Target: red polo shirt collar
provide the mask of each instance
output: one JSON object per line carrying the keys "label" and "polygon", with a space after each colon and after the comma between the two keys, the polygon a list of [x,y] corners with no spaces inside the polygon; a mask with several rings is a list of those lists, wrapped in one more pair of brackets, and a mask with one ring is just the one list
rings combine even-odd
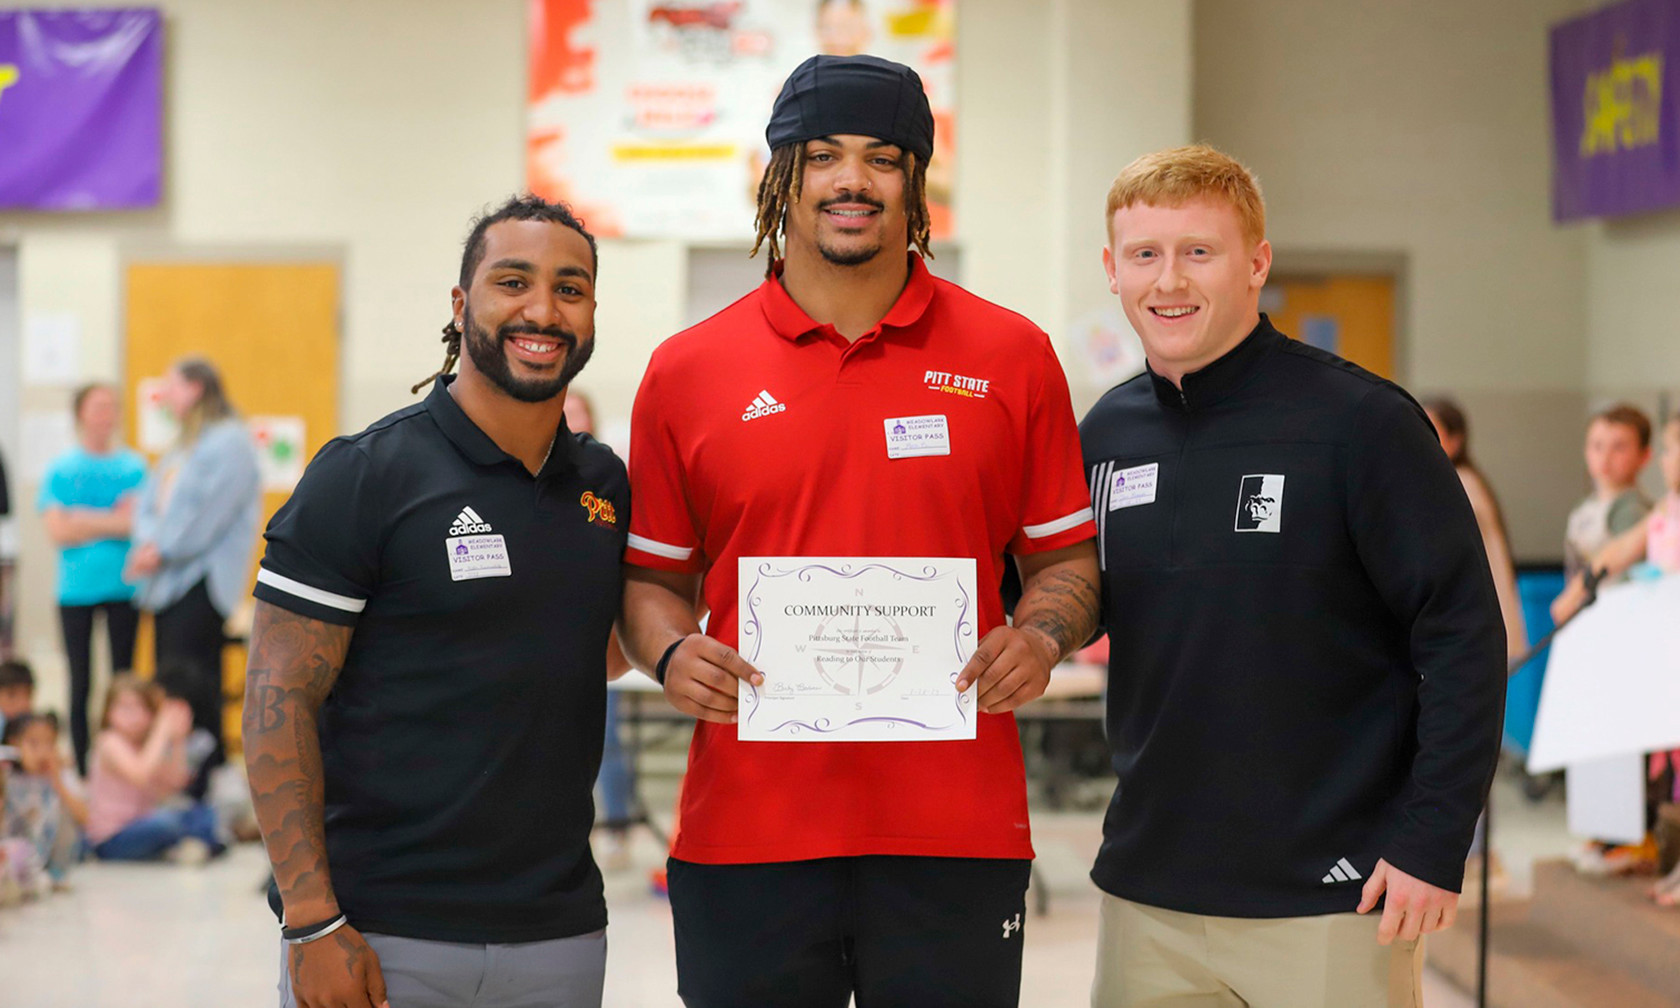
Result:
{"label": "red polo shirt collar", "polygon": [[[760,299],[766,319],[777,334],[789,340],[797,340],[801,337],[831,327],[811,319],[787,293],[780,280],[785,260],[774,263],[773,275],[765,280],[760,289]],[[865,334],[859,341],[869,339],[888,328],[908,328],[918,323],[933,298],[936,286],[921,257],[909,251],[909,275],[905,286],[898,299],[876,328]]]}

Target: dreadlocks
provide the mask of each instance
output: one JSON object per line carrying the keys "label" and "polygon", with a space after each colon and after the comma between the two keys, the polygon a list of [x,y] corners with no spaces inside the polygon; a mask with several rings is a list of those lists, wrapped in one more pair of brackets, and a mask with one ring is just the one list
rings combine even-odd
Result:
{"label": "dreadlocks", "polygon": [[416,394],[427,385],[452,372],[460,356],[463,334],[463,329],[452,320],[442,328],[442,339],[446,346],[446,356],[442,367],[432,375],[411,387],[411,394]]}
{"label": "dreadlocks", "polygon": [[[755,255],[761,246],[768,242],[767,278],[773,274],[774,265],[781,253],[779,236],[783,234],[789,204],[799,202],[805,161],[805,143],[784,144],[775,149],[758,188],[755,243],[749,255]],[[907,150],[901,154],[901,162],[906,178],[905,203],[909,237],[924,258],[934,258],[929,248],[930,220],[926,198],[926,162]]]}
{"label": "dreadlocks", "polygon": [[[560,201],[551,202],[527,193],[511,197],[499,207],[477,218],[464,245],[458,284],[464,290],[470,289],[474,275],[484,256],[485,236],[490,226],[506,220],[537,221],[560,224],[570,228],[585,238],[590,248],[592,260],[591,271],[598,272],[598,252],[596,239],[567,203]],[[417,394],[420,389],[450,373],[459,361],[464,329],[452,319],[442,330],[442,339],[446,347],[446,357],[441,369],[412,387],[410,393]]]}

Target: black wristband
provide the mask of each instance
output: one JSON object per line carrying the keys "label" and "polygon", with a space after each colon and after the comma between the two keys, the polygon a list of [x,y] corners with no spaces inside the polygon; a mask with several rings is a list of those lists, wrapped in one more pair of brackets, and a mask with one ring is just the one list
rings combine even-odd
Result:
{"label": "black wristband", "polygon": [[282,939],[288,942],[300,942],[311,938],[318,934],[324,934],[331,930],[335,930],[345,919],[344,913],[340,913],[331,918],[307,926],[293,927],[286,927],[282,929]]}
{"label": "black wristband", "polygon": [[655,679],[661,685],[665,685],[668,664],[676,651],[687,637],[683,637],[678,639],[669,646],[658,661],[655,668]]}

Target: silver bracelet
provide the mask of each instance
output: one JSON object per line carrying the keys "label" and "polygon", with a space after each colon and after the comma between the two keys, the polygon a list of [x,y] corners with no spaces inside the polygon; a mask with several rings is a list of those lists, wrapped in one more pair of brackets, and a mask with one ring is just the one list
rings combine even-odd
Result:
{"label": "silver bracelet", "polygon": [[317,931],[302,937],[283,937],[283,941],[289,945],[300,945],[310,943],[322,939],[347,924],[347,918],[343,913]]}

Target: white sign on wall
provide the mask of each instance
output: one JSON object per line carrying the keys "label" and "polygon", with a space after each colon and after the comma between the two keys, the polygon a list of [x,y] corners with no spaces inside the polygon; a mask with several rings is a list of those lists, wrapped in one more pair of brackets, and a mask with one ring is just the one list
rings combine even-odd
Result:
{"label": "white sign on wall", "polygon": [[179,423],[165,404],[163,391],[165,379],[160,377],[142,379],[138,382],[134,407],[137,411],[138,447],[142,452],[154,455],[161,455],[175,446],[179,436]]}
{"label": "white sign on wall", "polygon": [[305,452],[305,420],[300,416],[252,416],[247,422],[257,451],[262,488],[265,492],[289,492],[294,489],[303,472],[306,461]]}
{"label": "white sign on wall", "polygon": [[81,366],[82,325],[78,316],[66,313],[35,313],[25,317],[23,337],[23,378],[25,384],[66,386],[78,384],[83,381]]}

